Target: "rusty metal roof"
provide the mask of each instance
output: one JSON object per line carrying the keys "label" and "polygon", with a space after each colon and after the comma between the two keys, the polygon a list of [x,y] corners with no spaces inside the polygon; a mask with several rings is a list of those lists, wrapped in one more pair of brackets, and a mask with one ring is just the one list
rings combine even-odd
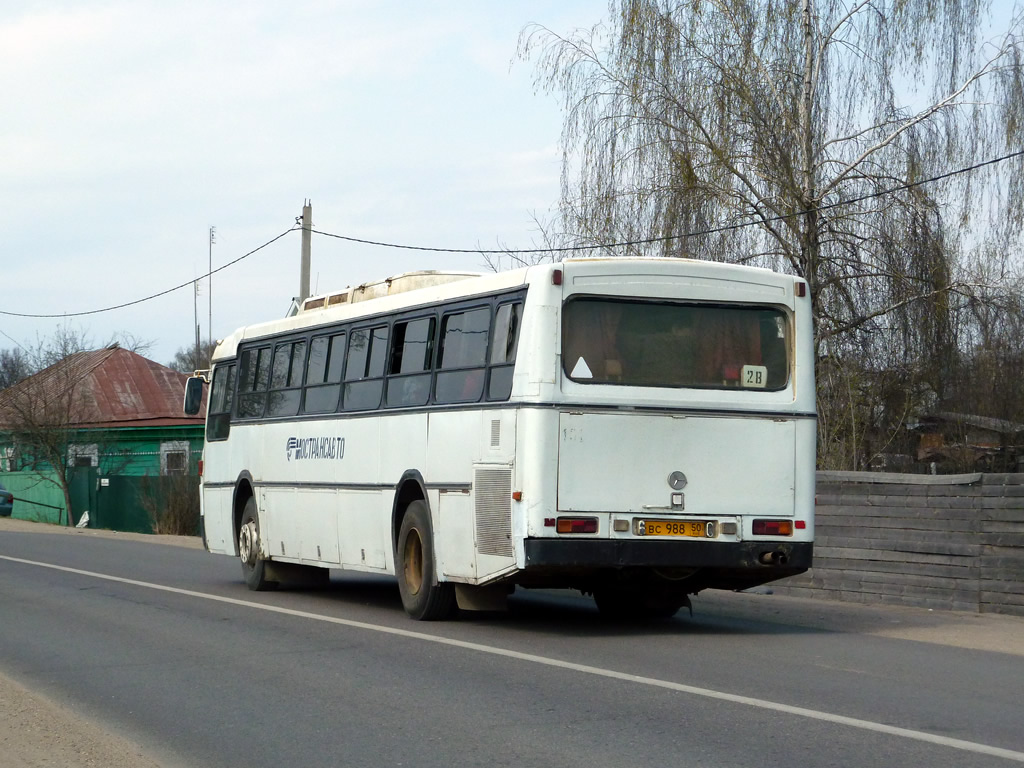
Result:
{"label": "rusty metal roof", "polygon": [[104,349],[76,353],[28,378],[0,394],[0,406],[36,400],[57,410],[64,409],[69,415],[62,419],[68,427],[116,427],[183,426],[202,424],[205,419],[205,399],[199,415],[185,416],[181,408],[187,376],[125,349],[110,346]]}

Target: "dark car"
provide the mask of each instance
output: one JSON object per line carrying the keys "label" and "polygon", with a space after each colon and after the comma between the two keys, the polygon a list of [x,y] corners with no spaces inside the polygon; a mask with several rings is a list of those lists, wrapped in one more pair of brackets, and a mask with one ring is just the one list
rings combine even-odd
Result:
{"label": "dark car", "polygon": [[0,516],[7,517],[11,516],[13,507],[13,495],[6,490],[4,486],[0,483]]}

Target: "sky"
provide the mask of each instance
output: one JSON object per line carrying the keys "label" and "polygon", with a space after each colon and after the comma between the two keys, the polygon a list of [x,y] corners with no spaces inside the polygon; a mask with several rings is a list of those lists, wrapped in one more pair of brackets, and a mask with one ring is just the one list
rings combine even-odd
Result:
{"label": "sky", "polygon": [[[100,346],[121,333],[150,344],[147,357],[166,364],[178,349],[194,343],[196,313],[203,337],[222,338],[240,326],[282,317],[299,289],[300,232],[294,232],[201,283],[198,298],[191,285],[158,298],[115,311],[73,317],[78,313],[130,302],[191,281],[214,269],[251,251],[294,226],[306,199],[312,203],[314,229],[365,239],[446,248],[530,247],[542,242],[535,220],[547,218],[559,195],[561,109],[557,97],[535,91],[535,64],[517,59],[517,41],[526,24],[537,23],[563,34],[599,23],[607,14],[607,0],[401,2],[390,0],[195,1],[191,0],[5,0],[0,12],[0,311],[66,316],[46,319],[0,316],[0,348],[35,347],[65,325]],[[314,295],[416,269],[489,270],[480,254],[435,254],[358,245],[313,235],[311,285]],[[209,228],[217,228],[211,250]]]}

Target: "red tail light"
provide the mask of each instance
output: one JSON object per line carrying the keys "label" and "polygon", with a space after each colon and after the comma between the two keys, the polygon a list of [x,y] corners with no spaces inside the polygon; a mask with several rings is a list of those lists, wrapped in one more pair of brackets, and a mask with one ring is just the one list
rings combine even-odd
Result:
{"label": "red tail light", "polygon": [[204,462],[203,459],[199,459],[197,464],[198,468],[198,476],[201,478],[203,475]]}
{"label": "red tail light", "polygon": [[791,536],[793,532],[793,525],[792,521],[786,520],[775,520],[755,519],[752,524],[752,534],[757,535],[786,536]]}
{"label": "red tail light", "polygon": [[598,522],[596,518],[590,517],[575,518],[563,517],[558,517],[556,523],[556,532],[562,534],[597,533],[598,529]]}

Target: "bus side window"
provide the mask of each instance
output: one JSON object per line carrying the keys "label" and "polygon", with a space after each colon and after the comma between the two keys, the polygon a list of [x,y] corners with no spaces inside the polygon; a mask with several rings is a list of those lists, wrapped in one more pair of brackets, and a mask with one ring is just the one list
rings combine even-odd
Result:
{"label": "bus side window", "polygon": [[503,304],[498,307],[495,319],[494,333],[491,341],[489,361],[490,365],[487,400],[506,400],[510,397],[520,321],[523,306],[521,302]]}
{"label": "bus side window", "polygon": [[345,369],[343,399],[343,409],[348,410],[369,410],[378,408],[381,404],[388,335],[388,326],[381,326],[374,328],[362,328],[351,331],[349,339],[348,362]]}
{"label": "bus side window", "polygon": [[787,384],[789,375],[789,364],[787,356],[786,322],[785,317],[776,311],[764,312],[760,324],[760,343],[762,363],[767,369],[767,377],[766,388],[771,389],[778,389],[783,387]]}
{"label": "bus side window", "polygon": [[235,378],[235,364],[224,366],[218,366],[215,370],[211,390],[209,411],[206,428],[206,440],[211,441],[228,439],[230,428],[230,412],[234,394]]}
{"label": "bus side window", "polygon": [[243,418],[257,418],[263,416],[266,399],[266,392],[269,381],[270,363],[270,347],[261,347],[257,349],[247,349],[241,354],[238,406],[238,417]]}
{"label": "bus side window", "polygon": [[279,343],[275,349],[272,367],[267,412],[267,416],[293,416],[298,413],[305,358],[306,341]]}
{"label": "bus side window", "polygon": [[394,324],[391,358],[388,368],[389,377],[387,386],[386,403],[387,407],[425,405],[429,397],[435,318],[431,316]]}
{"label": "bus side window", "polygon": [[435,401],[439,403],[472,402],[478,401],[483,393],[487,356],[488,334],[491,314],[489,306],[464,312],[456,312],[445,315],[442,321],[438,366],[435,387]]}
{"label": "bus side window", "polygon": [[311,343],[305,382],[305,397],[303,409],[305,413],[321,413],[337,411],[341,389],[342,370],[345,357],[345,348],[346,334],[342,332],[331,336],[316,336]]}

